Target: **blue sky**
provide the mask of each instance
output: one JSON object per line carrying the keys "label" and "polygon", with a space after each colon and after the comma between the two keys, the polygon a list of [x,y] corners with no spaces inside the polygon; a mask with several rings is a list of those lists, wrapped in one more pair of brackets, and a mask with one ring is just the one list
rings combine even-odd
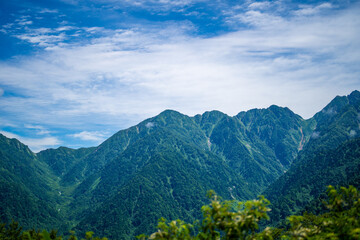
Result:
{"label": "blue sky", "polygon": [[231,115],[253,108],[264,108],[274,104],[287,107],[305,118],[310,118],[337,95],[346,95],[355,89],[360,90],[360,1],[299,1],[281,0],[277,1],[173,0],[14,0],[0,2],[0,132],[9,137],[16,137],[36,152],[43,149],[57,147],[61,145],[76,148],[97,145],[116,132],[134,125],[167,109],[174,109],[190,116],[216,109]]}

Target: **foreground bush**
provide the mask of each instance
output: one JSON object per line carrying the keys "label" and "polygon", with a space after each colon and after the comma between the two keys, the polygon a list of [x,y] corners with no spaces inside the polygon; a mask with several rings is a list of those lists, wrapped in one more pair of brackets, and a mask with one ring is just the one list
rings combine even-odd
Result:
{"label": "foreground bush", "polygon": [[325,203],[328,210],[328,212],[318,216],[306,213],[301,216],[288,216],[289,226],[287,230],[268,227],[258,232],[260,220],[268,220],[269,205],[269,201],[262,196],[255,200],[237,203],[234,201],[221,201],[217,195],[212,192],[210,193],[211,203],[202,207],[203,219],[200,224],[189,224],[179,220],[168,222],[164,219],[161,219],[158,225],[158,230],[149,236],[143,235],[138,236],[139,239],[173,240],[178,239],[195,239],[199,240],[210,239],[302,239],[360,239],[360,195],[356,188],[352,186],[348,188],[343,187],[338,190],[329,185],[328,190],[329,201]]}

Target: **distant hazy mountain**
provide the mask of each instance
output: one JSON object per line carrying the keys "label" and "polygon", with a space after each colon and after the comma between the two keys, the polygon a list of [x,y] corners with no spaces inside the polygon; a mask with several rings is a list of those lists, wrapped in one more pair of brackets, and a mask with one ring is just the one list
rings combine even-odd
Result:
{"label": "distant hazy mountain", "polygon": [[272,106],[266,109],[254,109],[231,117],[218,111],[207,112],[191,117],[172,110],[167,110],[128,129],[119,131],[97,147],[74,150],[67,148],[49,149],[35,154],[17,140],[0,136],[0,165],[2,173],[0,179],[1,220],[7,222],[14,218],[26,227],[47,228],[55,227],[64,232],[72,228],[78,231],[93,230],[98,235],[108,236],[113,239],[127,239],[144,232],[151,232],[161,216],[170,219],[181,218],[190,222],[200,215],[199,209],[206,201],[206,190],[213,189],[224,198],[243,200],[253,198],[263,192],[274,202],[273,213],[273,221],[278,221],[286,215],[300,210],[316,199],[328,184],[345,184],[355,182],[359,167],[358,146],[360,92],[356,91],[346,97],[336,97],[331,103],[309,120],[304,120],[287,108]]}

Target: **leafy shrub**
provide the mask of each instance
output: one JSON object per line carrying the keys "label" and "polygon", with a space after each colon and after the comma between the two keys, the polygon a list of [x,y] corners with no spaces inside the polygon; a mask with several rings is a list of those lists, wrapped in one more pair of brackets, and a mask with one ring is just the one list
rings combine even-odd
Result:
{"label": "leafy shrub", "polygon": [[287,230],[267,227],[261,231],[258,230],[260,221],[269,219],[267,214],[270,210],[269,206],[270,202],[262,196],[255,200],[237,203],[235,200],[231,201],[221,201],[219,197],[213,192],[208,193],[211,200],[210,204],[202,207],[203,219],[200,224],[189,224],[179,220],[172,221],[168,223],[162,218],[158,225],[158,230],[149,236],[143,235],[136,237],[143,240],[147,239],[166,240],[186,239],[187,240],[194,239],[198,240],[213,239],[284,239],[360,239],[360,195],[357,189],[351,185],[349,188],[342,187],[338,190],[329,185],[328,190],[329,201],[325,203],[329,211],[318,216],[311,214],[305,213],[301,216],[291,216],[287,218],[290,225]]}

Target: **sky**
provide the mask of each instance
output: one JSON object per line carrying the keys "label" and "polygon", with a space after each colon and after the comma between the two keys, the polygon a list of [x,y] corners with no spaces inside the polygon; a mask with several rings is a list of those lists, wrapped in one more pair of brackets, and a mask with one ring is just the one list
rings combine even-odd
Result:
{"label": "sky", "polygon": [[167,109],[172,109],[191,116],[213,110],[219,110],[231,116],[253,108],[266,108],[273,104],[289,108],[307,120],[324,107],[337,95],[343,96],[360,89],[360,1],[345,0],[321,1],[308,0],[304,1],[278,0],[270,1],[228,0],[13,0],[0,2],[0,133],[11,138],[16,138],[27,145],[35,152],[45,149],[63,146],[74,148],[96,146],[118,131],[130,127]]}

